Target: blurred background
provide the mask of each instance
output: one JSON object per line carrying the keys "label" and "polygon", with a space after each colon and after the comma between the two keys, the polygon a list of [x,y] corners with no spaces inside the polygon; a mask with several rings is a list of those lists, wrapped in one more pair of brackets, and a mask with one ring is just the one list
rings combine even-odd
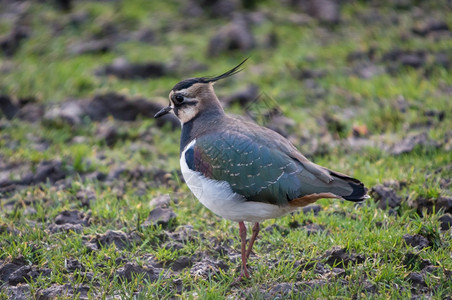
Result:
{"label": "blurred background", "polygon": [[[243,115],[276,130],[290,139],[309,157],[327,155],[335,151],[359,151],[364,148],[372,148],[371,152],[388,151],[398,154],[414,149],[417,144],[436,146],[445,137],[446,149],[450,150],[450,132],[445,135],[444,129],[452,125],[447,114],[451,107],[451,1],[353,1],[313,0],[259,1],[240,0],[210,1],[203,0],[181,1],[74,1],[1,1],[0,14],[0,94],[3,160],[30,160],[34,162],[65,154],[66,149],[53,149],[55,136],[66,135],[60,140],[80,148],[90,144],[114,146],[118,142],[146,142],[143,131],[168,124],[175,130],[179,126],[176,119],[169,117],[156,123],[150,117],[167,102],[167,95],[174,84],[188,77],[216,75],[228,70],[246,57],[250,57],[243,72],[216,85],[217,93],[228,112]],[[407,145],[394,144],[407,136],[412,131],[417,133]],[[157,142],[149,138],[147,148],[158,152]],[[126,122],[124,127],[115,121],[133,121],[142,120],[141,125]],[[127,127],[142,126],[137,132],[129,133]],[[177,169],[177,159],[165,163]],[[165,151],[177,153],[177,146],[171,147]],[[84,156],[96,155],[86,148]],[[162,165],[156,158],[152,164]]]}

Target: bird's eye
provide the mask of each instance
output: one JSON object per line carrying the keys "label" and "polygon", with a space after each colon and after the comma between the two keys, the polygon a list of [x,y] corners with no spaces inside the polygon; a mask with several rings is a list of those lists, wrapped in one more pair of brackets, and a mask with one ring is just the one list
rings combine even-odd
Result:
{"label": "bird's eye", "polygon": [[183,102],[184,101],[184,97],[182,95],[178,94],[176,94],[173,99],[175,100],[173,101],[177,104],[179,104]]}

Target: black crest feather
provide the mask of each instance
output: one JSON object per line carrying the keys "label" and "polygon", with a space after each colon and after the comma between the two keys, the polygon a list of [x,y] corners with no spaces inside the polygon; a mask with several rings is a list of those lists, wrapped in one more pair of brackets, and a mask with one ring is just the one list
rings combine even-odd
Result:
{"label": "black crest feather", "polygon": [[218,81],[218,80],[226,78],[236,74],[244,69],[239,68],[249,59],[247,58],[246,58],[239,64],[230,70],[218,76],[212,77],[208,77],[192,78],[181,81],[174,86],[172,90],[176,91],[188,88],[194,84],[197,83],[209,83]]}
{"label": "black crest feather", "polygon": [[223,79],[234,75],[243,70],[239,68],[249,59],[247,58],[246,58],[239,64],[230,70],[218,76],[214,77],[203,77],[199,79],[201,79],[203,83],[215,82],[221,79]]}

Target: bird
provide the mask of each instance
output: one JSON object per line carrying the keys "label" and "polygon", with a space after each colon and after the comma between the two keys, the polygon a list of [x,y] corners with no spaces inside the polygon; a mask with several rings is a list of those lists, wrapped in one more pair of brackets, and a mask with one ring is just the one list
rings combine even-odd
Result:
{"label": "bird", "polygon": [[[285,215],[322,198],[333,198],[359,202],[367,198],[367,189],[361,181],[341,173],[325,168],[310,161],[288,140],[277,132],[249,121],[226,114],[213,88],[214,83],[234,75],[243,70],[242,66],[246,60],[219,76],[189,78],[176,83],[169,94],[169,105],[157,112],[154,117],[158,118],[172,111],[181,122],[180,155],[180,166],[183,177],[190,190],[199,201],[212,212],[224,218],[238,223],[241,242],[241,272],[237,281],[250,278],[247,262],[260,229],[260,222]],[[247,248],[246,243],[247,230],[245,222],[253,223],[252,234]]]}

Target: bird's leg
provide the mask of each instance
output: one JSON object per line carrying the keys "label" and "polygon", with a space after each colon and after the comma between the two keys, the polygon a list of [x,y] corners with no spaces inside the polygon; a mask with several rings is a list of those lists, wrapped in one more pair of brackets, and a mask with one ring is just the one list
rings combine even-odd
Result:
{"label": "bird's leg", "polygon": [[253,245],[258,234],[260,229],[259,223],[257,222],[256,222],[253,227],[252,230],[252,236],[249,243],[248,250],[246,252],[246,258],[248,259],[251,253]]}
{"label": "bird's leg", "polygon": [[239,282],[243,277],[250,278],[246,265],[247,258],[246,253],[246,227],[243,221],[242,221],[240,222],[239,223],[239,231],[241,239],[241,257],[242,261],[241,272],[240,276],[238,279]]}

